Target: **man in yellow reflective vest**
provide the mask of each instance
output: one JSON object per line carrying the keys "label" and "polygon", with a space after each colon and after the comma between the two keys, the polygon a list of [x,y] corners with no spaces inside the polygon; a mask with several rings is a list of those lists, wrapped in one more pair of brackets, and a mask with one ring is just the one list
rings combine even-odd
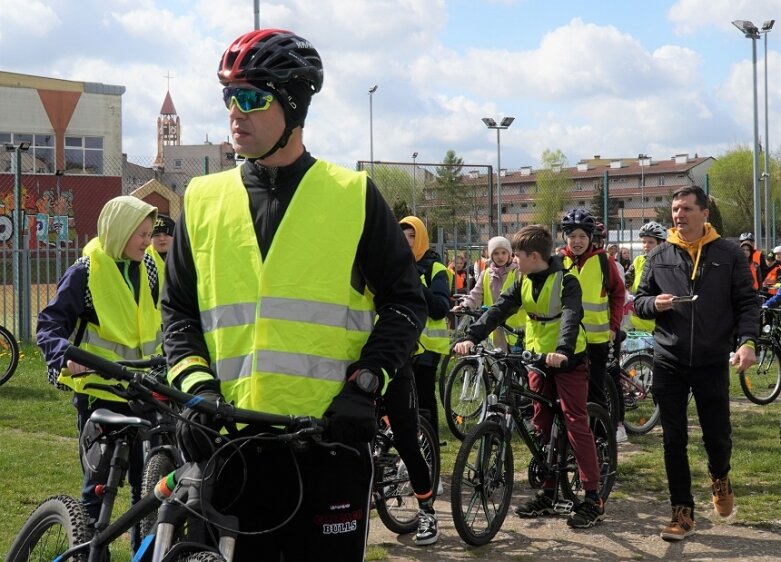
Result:
{"label": "man in yellow reflective vest", "polygon": [[[73,403],[77,410],[77,427],[82,436],[93,411],[102,408],[126,415],[135,415],[124,400],[109,392],[85,388],[86,383],[108,384],[106,380],[96,374],[72,378],[88,369],[72,361],[64,362],[64,351],[71,343],[110,360],[137,360],[161,353],[161,321],[158,274],[153,257],[146,252],[150,242],[157,209],[135,197],[121,196],[107,201],[98,218],[98,235],[85,246],[82,257],[67,270],[58,284],[56,295],[38,315],[36,339],[48,366],[50,382],[75,390]],[[85,469],[82,500],[91,519],[98,520],[102,500],[95,492],[96,485],[106,481]],[[129,461],[128,474],[132,502],[140,499],[143,454],[140,439],[133,447]],[[135,551],[139,538],[135,529],[131,534],[131,546]]]}
{"label": "man in yellow reflective vest", "polygon": [[[303,145],[302,130],[311,98],[323,87],[322,58],[309,41],[289,31],[262,28],[239,36],[225,51],[218,69],[234,150],[247,160],[237,168],[191,180],[167,258],[163,308],[166,352],[170,384],[211,400],[228,400],[243,408],[288,415],[309,415],[327,419],[325,439],[350,445],[332,448],[316,446],[295,453],[281,443],[246,448],[226,462],[214,496],[228,504],[215,506],[239,518],[244,534],[238,535],[234,560],[306,560],[321,559],[355,561],[364,559],[370,502],[372,466],[369,445],[376,428],[375,398],[383,391],[387,377],[399,376],[410,358],[426,319],[426,307],[412,256],[390,209],[365,173],[350,171],[312,157]],[[211,457],[218,434],[182,422],[176,431],[185,457],[200,460]],[[217,429],[215,421],[185,408],[183,417]],[[303,503],[297,507],[299,483],[297,465],[303,485]],[[246,428],[241,433],[252,437],[257,429]]]}

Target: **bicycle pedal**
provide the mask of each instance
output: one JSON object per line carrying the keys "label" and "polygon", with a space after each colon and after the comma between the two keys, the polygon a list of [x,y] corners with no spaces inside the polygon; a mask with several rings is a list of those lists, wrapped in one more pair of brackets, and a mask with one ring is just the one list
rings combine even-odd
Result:
{"label": "bicycle pedal", "polygon": [[554,503],[553,508],[556,513],[563,514],[567,514],[572,512],[575,504],[571,501],[563,501],[559,500]]}

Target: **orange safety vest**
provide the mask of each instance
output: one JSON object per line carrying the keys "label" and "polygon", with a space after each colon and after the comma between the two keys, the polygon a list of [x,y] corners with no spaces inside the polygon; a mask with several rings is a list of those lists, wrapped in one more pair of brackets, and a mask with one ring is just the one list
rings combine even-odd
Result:
{"label": "orange safety vest", "polygon": [[767,291],[771,295],[776,295],[778,291],[778,287],[775,286],[780,282],[778,274],[781,268],[781,264],[777,263],[768,271],[763,282],[763,286]]}
{"label": "orange safety vest", "polygon": [[755,291],[759,291],[761,277],[760,260],[763,259],[761,252],[755,249],[752,254],[751,259],[749,266],[751,272],[753,283],[753,287]]}

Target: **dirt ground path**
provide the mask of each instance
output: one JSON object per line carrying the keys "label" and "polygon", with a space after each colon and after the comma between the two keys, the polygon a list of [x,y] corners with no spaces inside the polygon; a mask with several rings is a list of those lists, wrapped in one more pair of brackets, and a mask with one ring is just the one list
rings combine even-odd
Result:
{"label": "dirt ground path", "polygon": [[[740,522],[740,497],[736,499],[738,512],[725,522],[710,519],[711,513],[696,513],[697,533],[686,540],[670,544],[659,537],[660,530],[669,520],[670,507],[665,498],[656,496],[635,496],[630,499],[621,498],[608,502],[607,520],[591,530],[575,530],[568,528],[565,517],[550,517],[523,520],[509,512],[503,527],[491,543],[481,547],[471,547],[462,541],[454,528],[448,502],[444,499],[437,502],[440,530],[440,538],[437,544],[427,547],[416,547],[412,539],[413,535],[398,536],[388,531],[377,517],[373,517],[368,544],[378,546],[387,554],[383,560],[398,562],[427,561],[506,561],[623,561],[680,560],[703,561],[781,561],[781,519],[762,526],[748,526]],[[523,481],[515,485],[513,505],[529,494]],[[449,476],[445,476],[445,499],[449,493]]]}

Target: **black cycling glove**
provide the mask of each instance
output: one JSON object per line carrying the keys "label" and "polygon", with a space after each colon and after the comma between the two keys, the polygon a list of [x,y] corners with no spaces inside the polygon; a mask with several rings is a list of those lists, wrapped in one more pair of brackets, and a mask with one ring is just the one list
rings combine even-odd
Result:
{"label": "black cycling glove", "polygon": [[347,381],[340,392],[333,400],[324,415],[326,422],[324,436],[326,440],[348,443],[369,442],[373,440],[377,425],[374,395],[359,388],[355,381]]}
{"label": "black cycling glove", "polygon": [[[179,448],[187,460],[197,462],[208,459],[214,452],[217,446],[221,443],[221,439],[216,433],[220,428],[220,424],[216,423],[211,415],[202,413],[196,410],[185,407],[181,413],[184,420],[177,420],[176,429],[176,435]],[[197,396],[215,403],[219,400],[223,400],[220,394],[213,389],[207,387],[195,392]],[[189,422],[194,422],[214,431],[208,431]]]}

